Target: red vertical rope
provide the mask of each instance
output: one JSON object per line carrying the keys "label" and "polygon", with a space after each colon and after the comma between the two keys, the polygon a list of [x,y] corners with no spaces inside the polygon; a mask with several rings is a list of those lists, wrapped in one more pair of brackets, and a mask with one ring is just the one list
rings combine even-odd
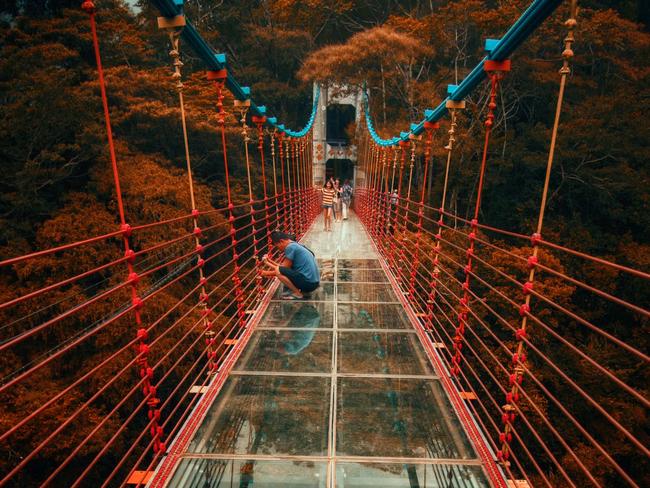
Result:
{"label": "red vertical rope", "polygon": [[294,214],[296,223],[295,228],[296,236],[302,236],[303,229],[302,212],[302,204],[300,182],[299,160],[298,153],[299,139],[293,138],[292,141],[292,166],[294,174]]}
{"label": "red vertical rope", "polygon": [[265,218],[265,224],[267,243],[267,249],[270,249],[271,245],[269,211],[269,201],[267,184],[266,179],[264,148],[264,133],[263,124],[267,121],[265,116],[257,117],[259,116],[253,116],[251,121],[256,124],[256,126],[258,133],[258,149],[260,157],[261,176],[263,188],[263,195]]}
{"label": "red vertical rope", "polygon": [[298,232],[298,229],[295,210],[295,177],[293,164],[294,156],[294,141],[292,137],[288,137],[286,141],[286,145],[285,149],[286,153],[286,170],[288,187],[289,207],[290,229],[291,233],[297,236]]}
{"label": "red vertical rope", "polygon": [[408,180],[406,197],[404,201],[404,214],[403,223],[402,242],[406,238],[407,226],[409,219],[410,208],[411,198],[411,190],[413,170],[414,169],[416,153],[416,139],[412,138],[410,142],[411,150],[410,160],[409,165],[409,175]]}
{"label": "red vertical rope", "polygon": [[291,180],[291,212],[293,224],[293,232],[297,237],[300,236],[300,222],[298,209],[299,205],[298,198],[298,181],[296,163],[296,138],[292,137],[289,142],[289,147],[288,170],[291,175],[290,182]]}
{"label": "red vertical rope", "polygon": [[227,195],[228,209],[228,218],[230,229],[231,243],[233,255],[234,272],[232,279],[235,289],[235,294],[237,305],[237,313],[240,327],[245,326],[245,316],[243,290],[240,275],[239,257],[237,249],[237,242],[235,222],[233,211],[234,206],[232,200],[227,152],[227,143],[225,125],[226,112],[223,105],[224,96],[223,91],[227,74],[226,69],[217,71],[209,71],[207,74],[208,79],[215,81],[215,85],[217,90],[217,100],[218,122],[220,130]]}
{"label": "red vertical rope", "polygon": [[137,330],[136,335],[138,340],[137,351],[140,356],[138,360],[139,374],[143,381],[142,390],[146,398],[149,409],[149,415],[153,416],[154,422],[151,430],[154,441],[154,448],[156,452],[165,450],[165,444],[160,440],[162,436],[162,430],[158,424],[160,399],[156,395],[156,388],[152,385],[153,371],[148,362],[149,347],[147,343],[147,331],[142,325],[141,309],[144,303],[137,293],[137,285],[139,278],[133,267],[135,253],[130,249],[129,238],[132,229],[126,222],[124,207],[116,156],[105,81],[96,26],[95,13],[95,4],[90,0],[85,0],[81,7],[89,16],[95,57],[97,68],[108,143],[122,233],[128,273],[131,291],[131,297]]}
{"label": "red vertical rope", "polygon": [[409,295],[412,300],[414,298],[415,288],[416,272],[419,266],[420,260],[419,250],[421,241],[424,211],[424,205],[429,167],[431,156],[431,152],[433,136],[433,130],[439,128],[439,123],[424,122],[424,126],[426,134],[425,139],[424,162],[422,186],[419,205],[415,246],[415,256],[413,265],[411,269],[411,273],[409,287]]}
{"label": "red vertical rope", "polygon": [[[404,200],[404,207],[403,224],[401,234],[399,250],[401,263],[403,268],[411,267],[412,270],[416,269],[411,266],[413,265],[408,266],[405,252],[407,245],[407,237],[411,197],[411,190],[413,170],[415,164],[416,150],[416,142],[417,138],[411,134],[410,144],[411,150],[409,165],[409,172],[406,196]],[[403,285],[404,283],[405,289],[407,284],[405,279]]]}
{"label": "red vertical rope", "polygon": [[310,132],[308,140],[307,150],[306,154],[307,162],[307,172],[306,191],[308,192],[310,204],[310,222],[315,217],[316,213],[316,208],[314,198],[315,194],[314,189],[313,160],[313,134],[314,133]]}
{"label": "red vertical rope", "polygon": [[[174,27],[168,29],[172,49],[170,55],[173,61],[174,72],[172,78],[175,82],[175,88],[178,93],[185,156],[193,226],[193,232],[199,275],[200,292],[199,297],[199,302],[202,306],[202,313],[204,329],[209,350],[214,342],[214,331],[211,330],[212,324],[209,319],[208,302],[208,296],[206,288],[207,280],[204,274],[203,265],[205,261],[202,256],[203,250],[200,239],[202,232],[198,220],[200,213],[196,206],[194,187],[186,119],[181,68],[179,41],[181,32],[178,28]],[[217,366],[212,359],[212,354],[208,354],[208,361],[210,365],[210,371],[215,371]]]}
{"label": "red vertical rope", "polygon": [[[285,132],[280,132],[275,136],[277,137],[279,152],[279,163],[281,171],[281,189],[282,213],[282,217],[283,231],[288,231],[287,207],[286,190],[285,176],[284,161],[284,142]],[[278,217],[278,223],[280,223],[280,219]]]}
{"label": "red vertical rope", "polygon": [[458,102],[447,101],[450,114],[450,127],[448,131],[449,138],[448,143],[445,147],[447,151],[447,156],[441,201],[439,212],[439,218],[437,222],[437,232],[434,237],[436,242],[434,249],[433,269],[430,277],[429,288],[429,293],[427,303],[427,324],[432,327],[433,311],[433,307],[436,296],[436,290],[440,273],[439,262],[442,245],[442,231],[444,223],[444,213],[446,202],[446,198],[449,180],[449,173],[453,149],[455,140],[456,122],[456,110],[464,105],[464,101]]}
{"label": "red vertical rope", "polygon": [[303,185],[303,190],[305,197],[307,208],[306,207],[307,225],[311,222],[312,208],[311,178],[310,173],[311,169],[310,162],[310,148],[311,134],[308,134],[305,138],[303,152],[303,166],[304,170]]}
{"label": "red vertical rope", "polygon": [[313,159],[312,161],[313,153],[313,135],[311,131],[307,137],[306,147],[305,151],[306,167],[306,172],[305,189],[309,197],[310,209],[310,213],[313,214]]}
{"label": "red vertical rope", "polygon": [[306,205],[305,213],[307,221],[307,225],[311,220],[311,208],[310,179],[309,152],[309,148],[310,144],[309,141],[310,133],[305,138],[303,144],[302,158],[303,160],[303,193],[305,197],[305,201]]}
{"label": "red vertical rope", "polygon": [[285,172],[287,187],[286,191],[288,203],[286,207],[287,229],[288,233],[294,233],[293,206],[292,181],[290,163],[291,152],[290,147],[290,137],[285,137],[284,146],[284,151],[285,159],[283,162],[283,166],[285,166]]}
{"label": "red vertical rope", "polygon": [[376,172],[377,162],[382,149],[373,144],[370,148],[367,156],[368,160],[369,181],[367,197],[368,212],[367,217],[370,224],[370,229],[371,233],[376,239],[378,232],[378,203],[376,198],[377,190],[376,186],[377,182]]}
{"label": "red vertical rope", "polygon": [[387,211],[385,194],[383,186],[385,185],[385,169],[390,148],[384,147],[379,148],[374,171],[375,178],[373,196],[375,211],[375,235],[382,240],[386,234],[385,230],[387,226],[386,221],[386,213]]}
{"label": "red vertical rope", "polygon": [[304,209],[307,226],[311,220],[312,205],[311,204],[310,179],[309,152],[311,136],[309,132],[303,139],[302,155],[303,179],[303,191],[305,206],[305,211]]}
{"label": "red vertical rope", "polygon": [[368,135],[364,131],[364,136],[361,137],[359,142],[358,159],[362,171],[364,176],[362,185],[357,189],[357,195],[354,201],[355,203],[355,211],[360,218],[365,223],[367,223],[366,213],[367,215],[366,192],[369,185],[369,169],[367,163],[367,145]]}
{"label": "red vertical rope", "polygon": [[301,139],[294,139],[293,145],[294,147],[294,160],[295,174],[296,202],[297,234],[298,235],[302,236],[304,232],[304,225],[302,183],[302,174],[300,162],[300,151]]}
{"label": "red vertical rope", "polygon": [[262,274],[262,269],[258,245],[260,241],[258,238],[257,220],[255,217],[255,210],[254,205],[255,201],[253,193],[253,183],[251,173],[251,168],[248,143],[251,141],[248,132],[249,128],[246,121],[246,117],[250,104],[250,100],[242,101],[235,100],[235,107],[239,107],[241,117],[240,121],[242,125],[242,136],[244,144],[247,179],[248,194],[249,200],[249,212],[251,224],[251,232],[253,243],[253,257],[255,262],[256,274],[256,284],[257,300],[261,299],[264,293],[263,279]]}
{"label": "red vertical rope", "polygon": [[390,236],[393,217],[393,212],[396,211],[393,195],[393,191],[395,183],[395,176],[399,154],[399,146],[393,146],[393,158],[389,190],[386,201],[387,211],[385,218],[386,223],[382,230],[385,237],[382,241],[384,244],[384,252],[392,269],[396,269],[394,263],[391,258],[392,254],[390,250],[392,246],[391,235]]}
{"label": "red vertical rope", "polygon": [[302,137],[294,141],[296,175],[297,215],[299,232],[298,235],[302,236],[305,230],[304,199],[302,180],[304,175],[302,169],[301,153],[302,147]]}
{"label": "red vertical rope", "polygon": [[515,335],[517,342],[517,348],[512,357],[512,368],[510,376],[510,389],[505,398],[506,403],[503,407],[503,419],[504,429],[500,436],[501,448],[498,452],[499,459],[507,464],[511,448],[510,444],[512,439],[512,423],[515,419],[510,414],[515,407],[519,400],[519,390],[524,376],[524,364],[526,360],[527,317],[530,312],[531,294],[534,285],[536,268],[538,261],[539,245],[543,224],[551,172],[554,158],[557,135],[562,107],[567,76],[570,72],[569,62],[573,55],[572,45],[574,41],[573,31],[577,23],[577,1],[572,0],[570,10],[570,17],[565,23],[568,29],[568,33],[564,40],[563,65],[560,71],[560,83],[549,150],[536,230],[531,239],[532,247],[532,253],[528,259],[529,272],[527,280],[522,289],[524,300],[520,307],[521,323],[520,328],[516,330]]}
{"label": "red vertical rope", "polygon": [[272,169],[273,177],[273,200],[274,204],[273,204],[275,216],[274,220],[276,223],[279,222],[280,215],[279,212],[279,203],[277,179],[276,160],[275,141],[277,132],[275,128],[273,131],[269,133],[271,152]]}
{"label": "red vertical rope", "polygon": [[305,158],[306,156],[306,163],[307,171],[306,176],[305,189],[309,197],[310,213],[310,222],[314,219],[315,213],[314,201],[313,180],[313,135],[311,131],[308,137]]}
{"label": "red vertical rope", "polygon": [[377,237],[377,242],[380,243],[379,247],[385,253],[387,244],[386,239],[387,219],[390,215],[390,207],[388,206],[389,198],[386,192],[388,187],[388,179],[387,172],[389,155],[392,149],[391,147],[384,147],[382,153],[381,157],[377,162],[375,169],[375,186],[373,194],[373,199],[375,207],[375,234]]}
{"label": "red vertical rope", "polygon": [[[397,247],[396,234],[398,227],[398,218],[400,214],[399,210],[401,203],[401,182],[402,182],[406,156],[406,149],[410,146],[408,141],[399,140],[400,155],[399,159],[400,163],[399,168],[399,173],[397,181],[397,186],[392,188],[397,190],[397,198],[395,198],[394,209],[392,219],[392,223],[389,231],[391,235],[389,236],[390,248],[389,253],[396,279],[401,285],[402,279],[401,274],[397,271],[403,264],[399,263],[397,257],[398,251]],[[393,197],[391,195],[391,206],[392,204]]]}
{"label": "red vertical rope", "polygon": [[[452,375],[457,376],[460,370],[460,365],[462,357],[463,338],[467,321],[467,317],[470,294],[470,277],[472,269],[472,258],[474,254],[476,236],[478,229],[478,218],[480,209],[490,137],[495,118],[494,111],[497,107],[496,98],[499,80],[502,76],[501,72],[495,69],[505,68],[505,63],[485,63],[485,67],[490,79],[490,100],[488,106],[488,111],[485,123],[485,136],[476,197],[474,216],[471,222],[471,231],[469,235],[469,246],[466,251],[467,261],[464,269],[465,280],[462,286],[463,292],[463,297],[460,301],[460,310],[457,316],[458,322],[454,338],[454,355],[452,359],[453,365],[451,369]],[[510,414],[514,420],[514,413]]]}

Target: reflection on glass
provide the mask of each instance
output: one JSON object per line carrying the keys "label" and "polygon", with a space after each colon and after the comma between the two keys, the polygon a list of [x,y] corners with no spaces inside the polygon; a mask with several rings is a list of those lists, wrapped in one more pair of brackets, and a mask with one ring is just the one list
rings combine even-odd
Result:
{"label": "reflection on glass", "polygon": [[231,376],[225,383],[220,393],[209,409],[207,415],[190,444],[188,451],[206,453],[283,455],[326,455],[327,447],[330,378],[312,377],[256,376]]}
{"label": "reflection on glass", "polygon": [[380,302],[397,302],[397,298],[389,284],[355,283],[339,283],[337,286],[337,300],[342,301]]}
{"label": "reflection on glass", "polygon": [[472,488],[489,488],[490,484],[485,474],[480,466],[454,465],[426,465],[425,475],[427,479],[427,487]]}
{"label": "reflection on glass", "polygon": [[339,282],[388,282],[388,278],[382,269],[339,269],[338,272],[337,278]]}
{"label": "reflection on glass", "polygon": [[312,326],[303,329],[267,330],[262,329],[254,332],[246,349],[235,366],[236,371],[310,372],[329,372],[331,368],[331,358],[332,336],[331,332],[316,332],[317,322],[314,322]]}
{"label": "reflection on glass", "polygon": [[337,400],[337,455],[464,459],[475,458],[473,450],[439,382],[435,380],[395,379],[374,379],[340,378],[338,383]]}
{"label": "reflection on glass", "polygon": [[338,315],[337,319],[338,323],[338,328],[373,329],[412,329],[407,317],[401,305],[397,304],[382,304],[364,303],[362,304],[338,304],[337,309]]}
{"label": "reflection on glass", "polygon": [[396,487],[413,488],[417,487],[420,488],[425,488],[425,465],[401,464],[371,464],[349,463],[337,463],[336,468],[336,488],[343,488]]}
{"label": "reflection on glass", "polygon": [[316,260],[319,267],[320,268],[334,268],[335,264],[335,259],[331,258],[317,258]]}
{"label": "reflection on glass", "polygon": [[489,484],[480,466],[456,465],[436,465],[353,463],[337,463],[336,470],[336,488],[367,488],[371,487],[412,488],[489,488]]}
{"label": "reflection on glass", "polygon": [[338,363],[339,371],[345,373],[373,373],[397,375],[433,375],[434,373],[422,349],[416,334],[402,333],[385,333],[378,332],[340,332],[338,339]]}
{"label": "reflection on glass", "polygon": [[327,463],[303,461],[282,461],[218,459],[207,459],[187,458],[181,460],[168,486],[172,488],[180,487],[195,488],[326,488],[327,477],[326,473]]}
{"label": "reflection on glass", "polygon": [[381,265],[378,259],[338,259],[338,268],[359,269],[381,269]]}
{"label": "reflection on glass", "polygon": [[260,323],[260,327],[269,328],[333,328],[333,304],[329,303],[317,303],[302,301],[288,301],[286,302],[271,302]]}
{"label": "reflection on glass", "polygon": [[324,282],[330,282],[334,281],[335,276],[335,272],[334,268],[320,268],[321,272],[320,279],[321,283]]}

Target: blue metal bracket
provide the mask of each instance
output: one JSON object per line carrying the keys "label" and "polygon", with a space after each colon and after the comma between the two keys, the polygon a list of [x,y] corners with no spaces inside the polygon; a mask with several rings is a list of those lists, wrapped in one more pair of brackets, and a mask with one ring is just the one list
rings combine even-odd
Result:
{"label": "blue metal bracket", "polygon": [[499,39],[486,39],[485,41],[484,48],[487,53],[490,53],[495,50],[498,46],[501,40]]}

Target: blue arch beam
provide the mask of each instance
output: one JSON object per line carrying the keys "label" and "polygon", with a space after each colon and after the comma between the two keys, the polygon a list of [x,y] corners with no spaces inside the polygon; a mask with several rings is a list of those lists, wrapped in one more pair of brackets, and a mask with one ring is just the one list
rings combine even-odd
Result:
{"label": "blue arch beam", "polygon": [[409,134],[420,135],[424,130],[424,123],[437,121],[447,114],[446,100],[461,101],[485,79],[484,64],[486,60],[501,61],[508,59],[511,55],[555,10],[561,4],[563,0],[535,0],[499,41],[489,40],[485,43],[487,54],[462,81],[459,85],[449,85],[448,96],[434,109],[426,109],[424,119],[417,124],[412,124],[409,132],[402,132],[399,136],[387,139],[383,139],[376,133],[369,110],[367,95],[364,91],[364,99],[366,122],[370,135],[376,143],[382,146],[392,146],[400,140],[408,140]]}
{"label": "blue arch beam", "polygon": [[[199,33],[187,18],[186,23],[181,34],[182,38],[203,61],[209,71],[217,71],[227,68],[226,55],[217,53]],[[265,106],[257,105],[251,98],[250,103],[250,110],[253,115],[259,116],[267,116],[266,122],[270,126],[284,132],[291,137],[302,137],[307,134],[313,125],[316,115],[320,90],[316,90],[311,113],[306,125],[303,129],[296,131],[285,128],[284,125],[278,123],[276,117],[268,117]],[[152,0],[153,5],[159,10],[162,16],[170,18],[183,14],[183,0]],[[227,70],[226,86],[236,99],[243,101],[250,99],[250,89],[240,84],[229,70]]]}

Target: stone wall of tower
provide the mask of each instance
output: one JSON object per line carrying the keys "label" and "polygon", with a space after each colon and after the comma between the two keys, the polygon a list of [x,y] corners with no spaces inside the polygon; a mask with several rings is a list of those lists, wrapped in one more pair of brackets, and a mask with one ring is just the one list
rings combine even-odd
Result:
{"label": "stone wall of tower", "polygon": [[[327,143],[327,107],[334,104],[351,105],[355,108],[355,117],[357,128],[363,115],[362,100],[362,93],[357,90],[345,95],[336,95],[332,93],[336,91],[320,84],[320,97],[312,132],[313,142],[313,185],[322,186],[326,172],[326,163],[328,159],[349,159],[356,163],[357,157],[357,147],[354,143],[343,147],[335,145],[333,146]],[[355,165],[355,182],[361,175]],[[315,83],[313,87],[314,97],[318,89],[319,85]]]}

